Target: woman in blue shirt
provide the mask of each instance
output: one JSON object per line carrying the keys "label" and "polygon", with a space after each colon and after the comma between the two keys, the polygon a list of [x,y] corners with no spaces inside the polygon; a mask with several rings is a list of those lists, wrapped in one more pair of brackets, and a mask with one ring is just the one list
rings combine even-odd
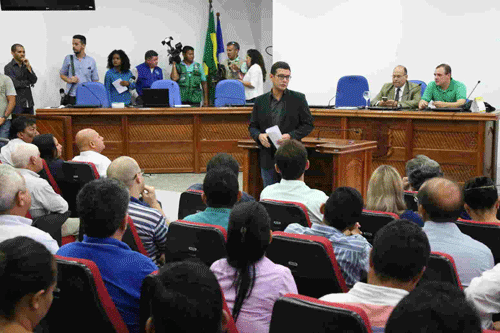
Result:
{"label": "woman in blue shirt", "polygon": [[[104,83],[110,103],[118,103],[122,102],[127,105],[131,103],[131,97],[130,90],[135,89],[135,83],[133,80],[133,76],[130,70],[130,60],[123,50],[114,50],[109,54],[107,68],[110,68],[106,73]],[[122,86],[129,88],[120,94],[112,83],[118,80],[122,80],[118,83]]]}

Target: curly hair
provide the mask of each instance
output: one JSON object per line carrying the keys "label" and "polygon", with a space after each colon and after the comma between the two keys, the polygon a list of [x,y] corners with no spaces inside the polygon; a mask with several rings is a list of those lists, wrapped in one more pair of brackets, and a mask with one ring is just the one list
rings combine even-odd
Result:
{"label": "curly hair", "polygon": [[118,54],[121,60],[121,66],[120,70],[122,71],[126,71],[130,70],[130,62],[129,58],[124,51],[120,49],[121,50],[114,50],[109,54],[107,64],[107,68],[110,68],[108,69],[114,68],[113,63],[113,55]]}

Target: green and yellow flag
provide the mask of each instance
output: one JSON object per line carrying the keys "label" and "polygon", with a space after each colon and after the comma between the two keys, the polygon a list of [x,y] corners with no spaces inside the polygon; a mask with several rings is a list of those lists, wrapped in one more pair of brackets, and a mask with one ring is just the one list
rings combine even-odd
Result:
{"label": "green and yellow flag", "polygon": [[217,41],[213,8],[210,0],[208,26],[207,31],[204,52],[203,61],[203,65],[204,71],[207,76],[207,81],[209,89],[209,96],[211,104],[213,104],[214,97],[215,93],[215,88],[212,83],[212,77],[216,76],[218,64],[217,55]]}

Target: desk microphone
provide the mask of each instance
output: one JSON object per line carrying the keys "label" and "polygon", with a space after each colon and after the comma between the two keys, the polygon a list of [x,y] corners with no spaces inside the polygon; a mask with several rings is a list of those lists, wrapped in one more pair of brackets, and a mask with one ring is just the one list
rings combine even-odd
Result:
{"label": "desk microphone", "polygon": [[469,98],[480,83],[481,82],[479,79],[477,83],[467,98],[468,101],[469,99]]}
{"label": "desk microphone", "polygon": [[60,88],[59,93],[60,93],[60,97],[63,98],[65,95],[64,89],[62,88]]}

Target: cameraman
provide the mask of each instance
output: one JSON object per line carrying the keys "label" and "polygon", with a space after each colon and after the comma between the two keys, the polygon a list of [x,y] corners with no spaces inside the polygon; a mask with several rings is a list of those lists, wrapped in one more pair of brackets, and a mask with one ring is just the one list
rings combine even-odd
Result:
{"label": "cameraman", "polygon": [[180,88],[181,100],[183,104],[188,104],[199,107],[202,99],[202,90],[200,86],[200,83],[203,89],[203,106],[208,106],[208,87],[203,69],[201,65],[194,61],[194,48],[190,46],[185,46],[182,50],[183,60],[179,65],[174,61],[172,65],[171,79],[178,82]]}

